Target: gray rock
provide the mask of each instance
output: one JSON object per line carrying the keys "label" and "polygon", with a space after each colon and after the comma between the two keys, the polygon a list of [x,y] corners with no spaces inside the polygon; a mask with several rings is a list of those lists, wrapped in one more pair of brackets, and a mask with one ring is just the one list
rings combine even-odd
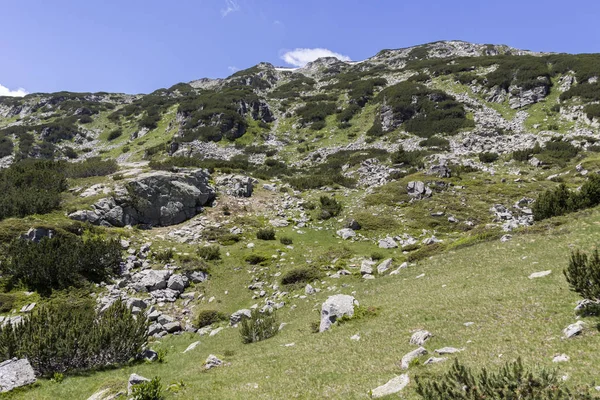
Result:
{"label": "gray rock", "polygon": [[419,346],[423,346],[426,341],[433,336],[429,331],[425,330],[419,330],[412,335],[410,340],[410,344],[416,345]]}
{"label": "gray rock", "polygon": [[512,235],[506,234],[502,236],[500,240],[502,242],[507,242],[511,240],[512,239]]}
{"label": "gray rock", "polygon": [[16,388],[32,384],[36,382],[35,372],[27,359],[22,359],[12,358],[14,359],[7,360],[0,363],[0,393],[8,392]]}
{"label": "gray rock", "polygon": [[158,357],[157,351],[156,353],[155,351],[148,349],[146,349],[141,353],[139,357],[144,360],[149,361],[155,361]]}
{"label": "gray rock", "polygon": [[570,360],[570,358],[569,356],[565,354],[560,354],[562,355],[558,355],[553,358],[552,362],[557,363],[562,362],[566,362]]}
{"label": "gray rock", "polygon": [[361,225],[354,219],[348,219],[345,223],[345,228],[353,230],[359,230],[361,229]]}
{"label": "gray rock", "polygon": [[407,192],[410,197],[414,199],[421,199],[431,197],[432,193],[431,189],[425,185],[425,183],[421,181],[412,181],[407,184]]}
{"label": "gray rock", "polygon": [[354,315],[354,308],[358,303],[353,296],[340,294],[337,294],[329,297],[322,305],[321,314],[321,319],[319,332],[323,332],[330,329],[331,325],[337,321],[340,318],[344,316],[351,317]]}
{"label": "gray rock", "polygon": [[187,278],[181,275],[175,274],[170,277],[167,284],[167,288],[178,292],[182,293],[187,285]]}
{"label": "gray rock", "polygon": [[401,368],[404,369],[408,369],[410,365],[411,361],[419,357],[419,356],[427,354],[427,350],[422,347],[420,347],[404,355],[401,360]]}
{"label": "gray rock", "polygon": [[215,191],[209,184],[210,175],[204,170],[184,170],[177,172],[158,171],[142,174],[125,182],[124,186],[115,190],[115,197],[101,199],[92,206],[92,210],[81,210],[69,215],[70,218],[98,225],[123,227],[127,225],[169,226],[186,221],[202,211],[203,206],[210,205],[215,198]]}
{"label": "gray rock", "polygon": [[209,333],[209,337],[215,336],[216,335],[225,328],[222,327],[219,327],[213,330]]}
{"label": "gray rock", "polygon": [[208,274],[202,271],[195,271],[187,274],[188,279],[190,280],[194,283],[200,283],[206,281],[208,278]]}
{"label": "gray rock", "polygon": [[22,238],[31,241],[35,243],[39,243],[43,238],[47,238],[51,239],[56,234],[53,230],[45,228],[30,228],[26,234],[22,236]]}
{"label": "gray rock", "polygon": [[542,271],[533,273],[529,275],[529,279],[533,279],[543,277],[550,275],[552,271],[550,270],[545,270],[547,271]]}
{"label": "gray rock", "polygon": [[371,274],[373,273],[373,267],[375,263],[373,261],[367,260],[363,260],[361,264],[360,272],[362,275]]}
{"label": "gray rock", "polygon": [[218,177],[215,182],[217,186],[224,191],[229,195],[239,197],[251,197],[253,191],[254,185],[254,181],[251,177],[239,175],[227,175]]}
{"label": "gray rock", "polygon": [[251,310],[249,309],[241,309],[231,314],[230,319],[230,325],[234,325],[240,322],[244,319],[251,318]]}
{"label": "gray rock", "polygon": [[441,242],[442,241],[438,239],[434,236],[432,236],[430,237],[425,239],[421,242],[425,245],[429,245],[436,244]]}
{"label": "gray rock", "polygon": [[356,234],[353,229],[348,228],[344,228],[339,230],[335,233],[343,239],[346,240],[356,236]]}
{"label": "gray rock", "polygon": [[153,323],[155,324],[151,324],[148,329],[148,336],[153,336],[160,333],[160,332],[164,331],[163,325],[162,325],[158,323]]}
{"label": "gray rock", "polygon": [[132,387],[136,385],[138,385],[145,382],[150,382],[150,379],[148,379],[142,376],[141,376],[134,373],[130,375],[128,382],[128,394],[131,395],[132,393]]}
{"label": "gray rock", "polygon": [[376,388],[371,391],[371,398],[379,398],[397,393],[404,389],[408,385],[410,381],[408,374],[404,374],[395,377],[390,380],[385,384]]}
{"label": "gray rock", "polygon": [[381,275],[388,271],[391,267],[392,263],[392,259],[390,258],[381,262],[377,267],[377,273]]}
{"label": "gray rock", "polygon": [[313,285],[307,284],[305,287],[305,294],[310,295],[315,294],[316,292],[316,290],[311,286]]}
{"label": "gray rock", "polygon": [[575,336],[580,335],[583,331],[585,324],[583,321],[578,321],[577,323],[571,324],[566,328],[563,331],[565,337],[567,338],[571,338]]}
{"label": "gray rock", "polygon": [[431,357],[423,363],[426,365],[434,364],[446,361],[448,359],[445,357]]}
{"label": "gray rock", "polygon": [[214,355],[210,354],[207,358],[204,364],[205,369],[210,369],[216,367],[222,366],[224,362]]}
{"label": "gray rock", "polygon": [[168,333],[172,333],[181,331],[182,330],[181,323],[179,321],[175,321],[166,324],[162,326]]}
{"label": "gray rock", "polygon": [[398,246],[397,242],[392,238],[390,237],[386,237],[386,238],[379,240],[378,244],[379,248],[389,249],[393,248],[397,248]]}
{"label": "gray rock", "polygon": [[454,354],[460,352],[461,352],[465,349],[459,349],[451,347],[442,347],[444,348],[434,350],[436,353],[441,355],[448,354]]}
{"label": "gray rock", "polygon": [[182,352],[185,353],[186,353],[196,348],[200,343],[200,341],[197,341],[192,343]]}

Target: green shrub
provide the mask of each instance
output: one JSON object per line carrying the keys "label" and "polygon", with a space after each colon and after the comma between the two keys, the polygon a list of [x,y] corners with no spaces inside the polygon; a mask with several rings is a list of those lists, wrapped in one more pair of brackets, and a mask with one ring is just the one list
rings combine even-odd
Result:
{"label": "green shrub", "polygon": [[122,136],[123,132],[121,128],[119,128],[110,132],[107,139],[109,140],[107,141],[112,141]]}
{"label": "green shrub", "polygon": [[244,344],[253,343],[268,339],[274,336],[278,333],[278,325],[275,313],[261,313],[257,308],[251,311],[251,317],[242,320],[239,325],[240,336]]}
{"label": "green shrub", "polygon": [[259,254],[251,254],[245,257],[245,261],[250,264],[253,265],[261,264],[270,259],[269,258],[269,257]]}
{"label": "green shrub", "polygon": [[371,259],[374,261],[378,261],[383,259],[384,257],[385,256],[381,253],[377,252],[373,252],[371,255]]}
{"label": "green shrub", "polygon": [[169,248],[161,250],[152,253],[153,258],[157,261],[162,263],[166,263],[170,262],[173,258],[174,256],[174,252],[172,248]]}
{"label": "green shrub", "polygon": [[62,193],[67,187],[66,179],[57,167],[56,163],[45,161],[23,161],[12,165],[8,168],[0,171],[0,220],[10,217],[24,217],[28,215],[47,213],[59,207]]}
{"label": "green shrub", "polygon": [[342,210],[342,205],[338,202],[333,197],[322,196],[319,198],[321,211],[320,218],[325,220],[336,216],[340,214]]}
{"label": "green shrub", "polygon": [[585,299],[600,301],[600,257],[597,249],[590,256],[577,250],[571,253],[568,267],[563,272],[571,289],[579,294]]}
{"label": "green shrub", "polygon": [[296,268],[289,271],[284,274],[281,279],[281,283],[284,285],[290,285],[300,283],[308,283],[320,279],[322,275],[321,271],[314,267],[299,267],[301,268]]}
{"label": "green shrub", "polygon": [[65,166],[65,176],[68,178],[83,178],[97,176],[105,176],[114,173],[119,169],[116,160],[102,160],[98,157],[93,157],[85,160],[86,161],[80,162],[70,163]]}
{"label": "green shrub", "polygon": [[543,150],[539,153],[538,158],[542,161],[549,164],[552,163],[556,163],[562,165],[569,161],[573,158],[578,155],[578,150],[575,146],[568,142],[558,139],[547,142]]}
{"label": "green shrub", "polygon": [[399,150],[391,155],[391,160],[393,164],[401,164],[411,166],[417,168],[423,168],[424,166],[423,158],[429,153],[425,151],[416,150],[414,151],[407,151],[400,147]]}
{"label": "green shrub", "polygon": [[210,245],[208,246],[204,246],[197,249],[197,252],[199,256],[203,259],[207,261],[219,260],[221,259],[220,248],[218,245]]}
{"label": "green shrub", "polygon": [[280,243],[284,245],[292,245],[293,243],[293,239],[289,237],[281,237],[280,239]]}
{"label": "green shrub", "polygon": [[451,368],[440,376],[416,376],[416,391],[423,399],[430,400],[446,399],[452,400],[505,399],[540,400],[545,399],[561,400],[582,399],[592,399],[586,393],[572,393],[564,387],[559,375],[553,370],[529,370],[524,367],[520,359],[514,362],[508,362],[496,372],[488,371],[485,367],[478,372],[473,373],[471,369],[459,363],[456,358]]}
{"label": "green shrub", "polygon": [[38,243],[19,238],[13,240],[6,249],[6,261],[1,264],[3,273],[9,275],[14,284],[21,283],[31,290],[37,291],[43,295],[50,295],[53,289],[65,289],[69,287],[79,287],[88,282],[99,283],[108,279],[119,272],[121,259],[121,246],[117,240],[88,235],[82,238],[72,234],[56,234],[53,238],[45,237]]}
{"label": "green shrub", "polygon": [[484,163],[491,163],[497,160],[498,160],[499,156],[497,153],[489,152],[479,153],[479,160]]}
{"label": "green shrub", "polygon": [[275,240],[275,230],[272,228],[262,228],[264,229],[259,229],[256,234],[257,239],[262,240]]}
{"label": "green shrub", "polygon": [[554,189],[548,190],[540,194],[537,200],[533,204],[532,209],[535,220],[541,220],[552,217],[562,215],[582,209],[593,207],[600,204],[600,176],[596,175],[590,175],[587,180],[581,187],[580,193],[569,191],[564,183]]}
{"label": "green shrub", "polygon": [[8,137],[0,135],[0,158],[2,158],[7,156],[12,155],[14,147],[13,141]]}
{"label": "green shrub", "polygon": [[14,295],[5,293],[0,293],[0,313],[6,313],[10,312],[13,308],[15,300],[15,299]]}
{"label": "green shrub", "polygon": [[164,399],[163,394],[162,396],[163,388],[159,377],[154,377],[149,381],[138,384],[132,387],[132,400],[160,400]]}
{"label": "green shrub", "polygon": [[228,319],[228,316],[225,314],[215,310],[203,310],[198,313],[197,322],[197,327],[202,328],[210,325],[217,322],[223,321]]}
{"label": "green shrub", "polygon": [[14,325],[10,324],[0,327],[0,355],[2,359],[9,359],[13,357],[28,359],[37,375],[50,377],[54,373],[88,370],[127,362],[141,352],[147,339],[147,321],[143,315],[136,318],[122,300],[118,300],[101,314],[96,314],[92,300],[79,303],[65,301],[37,307],[31,316],[24,318],[22,323]]}
{"label": "green shrub", "polygon": [[419,145],[423,147],[433,147],[445,150],[449,149],[450,143],[448,140],[437,136],[432,136],[420,142]]}

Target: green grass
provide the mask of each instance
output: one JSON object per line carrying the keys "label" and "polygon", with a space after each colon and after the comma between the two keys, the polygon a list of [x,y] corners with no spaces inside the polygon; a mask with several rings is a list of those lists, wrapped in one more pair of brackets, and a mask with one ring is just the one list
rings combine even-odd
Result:
{"label": "green grass", "polygon": [[[165,384],[183,380],[187,389],[178,395],[168,394],[167,398],[195,398],[199,392],[207,397],[235,399],[286,398],[329,398],[352,399],[367,398],[367,392],[401,373],[397,363],[405,353],[413,349],[408,341],[414,329],[427,329],[436,335],[424,346],[430,351],[445,346],[466,347],[457,357],[467,365],[498,365],[521,356],[527,365],[555,366],[551,361],[554,355],[566,352],[571,358],[570,362],[559,365],[561,374],[568,374],[570,385],[592,383],[597,377],[599,370],[595,354],[600,341],[594,320],[588,320],[589,328],[582,338],[561,340],[562,329],[575,321],[574,304],[579,296],[570,292],[561,272],[567,262],[570,245],[588,250],[595,245],[600,216],[599,209],[573,215],[568,224],[543,232],[517,236],[510,242],[502,243],[497,240],[436,255],[396,275],[365,282],[351,276],[341,280],[328,280],[327,286],[349,284],[346,288],[322,292],[306,299],[288,299],[290,305],[298,305],[293,311],[289,306],[277,313],[280,321],[289,323],[277,337],[258,343],[243,346],[236,328],[228,328],[214,337],[199,337],[191,334],[169,337],[153,348],[165,348],[168,352],[165,364],[143,364],[94,373],[88,376],[67,377],[61,385],[44,380],[35,388],[8,396],[15,399],[86,398],[97,390],[107,386],[124,389],[130,372],[149,377],[159,375]],[[323,334],[310,334],[310,323],[319,320],[318,307],[328,295],[339,292],[349,293],[354,291],[362,306],[379,308],[377,316],[349,321]],[[209,292],[223,290],[226,280],[231,292],[235,282],[226,266],[213,278]],[[209,354],[219,355],[230,365],[203,373],[201,364]],[[415,366],[409,371],[409,375],[434,373],[445,369],[443,365]],[[527,279],[530,273],[547,269],[554,271],[547,277],[533,280]],[[180,354],[190,343],[199,339],[202,343],[191,352]],[[417,399],[412,383],[405,391],[405,398]],[[355,342],[348,338],[359,332],[362,340]],[[308,239],[297,251],[307,251]],[[463,326],[465,322],[475,322],[471,327]],[[294,347],[283,347],[289,343],[295,343]],[[244,269],[237,274],[247,275]]]}

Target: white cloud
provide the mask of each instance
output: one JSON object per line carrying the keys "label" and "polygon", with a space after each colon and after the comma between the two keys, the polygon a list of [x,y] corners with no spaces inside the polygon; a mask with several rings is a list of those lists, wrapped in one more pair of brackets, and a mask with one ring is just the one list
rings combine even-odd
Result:
{"label": "white cloud", "polygon": [[240,70],[238,69],[240,68],[238,68],[234,66],[229,66],[227,67],[230,72],[231,73],[233,74],[234,73]]}
{"label": "white cloud", "polygon": [[233,12],[239,11],[240,7],[238,3],[234,0],[225,0],[226,6],[226,8],[222,9],[221,8],[221,13],[222,17],[226,17],[228,15]]}
{"label": "white cloud", "polygon": [[26,90],[22,88],[18,88],[17,90],[11,90],[4,86],[0,84],[0,96],[1,96],[22,97],[30,93],[26,91]]}
{"label": "white cloud", "polygon": [[315,48],[311,49],[305,48],[298,48],[291,51],[285,53],[280,57],[288,64],[299,67],[302,67],[308,63],[322,57],[334,57],[340,60],[345,61],[351,61],[350,57],[332,51],[327,49],[321,48]]}

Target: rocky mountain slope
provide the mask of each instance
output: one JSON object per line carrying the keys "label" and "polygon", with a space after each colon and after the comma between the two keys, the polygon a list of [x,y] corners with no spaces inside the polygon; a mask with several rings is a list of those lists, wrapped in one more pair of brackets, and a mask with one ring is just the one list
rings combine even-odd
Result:
{"label": "rocky mountain slope", "polygon": [[[61,385],[43,376],[38,386],[11,394],[15,398],[88,398],[103,399],[125,390],[130,373],[163,377],[167,398],[197,398],[200,391],[216,398],[364,398],[401,390],[407,398],[418,398],[412,378],[444,370],[444,360],[455,356],[472,365],[489,365],[520,356],[532,364],[552,365],[556,355],[567,354],[566,378],[587,385],[598,371],[590,356],[599,336],[588,324],[561,331],[574,322],[576,297],[560,274],[572,245],[590,247],[598,217],[596,210],[540,219],[541,193],[565,183],[565,190],[586,197],[600,167],[598,122],[600,118],[600,55],[537,53],[504,46],[448,41],[382,52],[358,63],[323,57],[301,68],[279,68],[265,62],[222,79],[202,79],[141,95],[61,92],[0,99],[0,184],[6,193],[19,193],[21,170],[33,160],[56,161],[41,167],[64,178],[64,185],[44,187],[45,193],[56,191],[56,202],[27,212],[37,195],[22,191],[18,208],[0,200],[0,241],[6,255],[18,240],[34,245],[65,235],[117,238],[123,259],[112,278],[75,284],[78,289],[51,288],[51,295],[29,288],[25,279],[14,285],[14,270],[2,269],[1,325],[18,324],[56,298],[74,296],[91,300],[100,314],[122,299],[134,315],[148,318],[148,359],[160,357],[163,362],[132,363],[115,370],[66,379]],[[278,317],[276,337],[255,344],[241,344],[238,331],[254,312]],[[1,265],[15,264],[8,254]]]}

